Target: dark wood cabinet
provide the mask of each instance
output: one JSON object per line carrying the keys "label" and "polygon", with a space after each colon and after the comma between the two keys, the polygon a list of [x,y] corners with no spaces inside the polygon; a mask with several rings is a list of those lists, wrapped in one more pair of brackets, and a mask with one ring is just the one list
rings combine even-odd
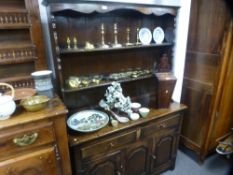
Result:
{"label": "dark wood cabinet", "polygon": [[154,174],[158,174],[165,170],[174,168],[182,120],[183,110],[187,108],[183,105],[172,103],[168,109],[152,109],[148,117],[137,121],[131,122],[127,125],[121,124],[116,128],[108,126],[94,133],[85,134],[69,132],[69,141],[71,150],[73,174],[77,175],[86,174],[97,174],[132,175]]}
{"label": "dark wood cabinet", "polygon": [[0,161],[0,175],[43,175],[71,175],[71,170],[67,134],[65,119],[67,110],[61,101],[57,98],[51,100],[46,108],[37,112],[28,112],[23,109],[18,107],[14,114],[9,120],[0,121],[0,150],[1,154]]}
{"label": "dark wood cabinet", "polygon": [[[36,70],[46,69],[47,67],[45,56],[45,51],[44,51],[41,26],[39,10],[38,1],[24,0],[13,0],[5,1],[5,0],[0,2],[0,75],[0,82],[6,82],[12,84],[15,88],[26,87],[33,87],[34,83],[30,75],[30,74]],[[0,90],[5,89],[2,86]]]}
{"label": "dark wood cabinet", "polygon": [[50,148],[42,150],[29,154],[15,158],[14,161],[10,160],[5,160],[7,161],[0,162],[0,174],[3,175],[19,174],[22,175],[42,175],[40,174],[47,175],[57,175],[58,173],[56,169],[56,154],[54,148]]}
{"label": "dark wood cabinet", "polygon": [[192,1],[191,8],[191,13],[189,29],[184,78],[181,102],[189,106],[189,109],[185,112],[184,123],[182,129],[182,139],[183,144],[197,153],[199,160],[203,161],[208,154],[215,149],[218,143],[217,141],[229,133],[233,125],[233,110],[229,105],[233,103],[233,98],[232,94],[233,88],[231,74],[232,76],[232,47],[233,43],[232,36],[232,22],[228,8],[223,1],[214,0],[210,2],[202,0]]}

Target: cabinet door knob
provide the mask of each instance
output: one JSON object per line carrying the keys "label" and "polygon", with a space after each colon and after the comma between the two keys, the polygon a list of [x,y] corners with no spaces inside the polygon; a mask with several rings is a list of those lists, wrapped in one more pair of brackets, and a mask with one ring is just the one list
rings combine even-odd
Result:
{"label": "cabinet door knob", "polygon": [[122,172],[118,171],[117,170],[116,175],[121,175],[121,173]]}
{"label": "cabinet door knob", "polygon": [[156,156],[154,155],[152,155],[152,159],[155,160],[156,160]]}
{"label": "cabinet door knob", "polygon": [[14,138],[13,140],[13,144],[14,142],[17,146],[21,146],[21,147],[29,145],[35,142],[38,137],[38,133],[34,133],[30,135],[25,134],[25,135],[19,138]]}
{"label": "cabinet door knob", "polygon": [[111,141],[110,146],[110,147],[114,147],[114,145]]}
{"label": "cabinet door knob", "polygon": [[159,128],[165,128],[166,126],[166,124],[165,123],[161,123],[159,126],[161,127]]}

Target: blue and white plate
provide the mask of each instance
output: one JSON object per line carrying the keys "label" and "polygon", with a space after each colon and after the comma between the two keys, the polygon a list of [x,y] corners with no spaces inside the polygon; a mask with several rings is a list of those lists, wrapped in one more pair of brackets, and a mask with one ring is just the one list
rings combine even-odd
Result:
{"label": "blue and white plate", "polygon": [[163,41],[165,36],[164,33],[163,29],[160,27],[156,27],[153,31],[153,39],[156,44],[161,44]]}
{"label": "blue and white plate", "polygon": [[68,127],[74,130],[81,132],[91,132],[96,131],[104,127],[108,124],[109,120],[109,116],[105,113],[101,111],[95,110],[85,110],[76,113],[70,116],[67,122]]}
{"label": "blue and white plate", "polygon": [[139,31],[139,38],[140,42],[144,45],[149,45],[151,43],[152,37],[151,31],[147,28],[141,28]]}

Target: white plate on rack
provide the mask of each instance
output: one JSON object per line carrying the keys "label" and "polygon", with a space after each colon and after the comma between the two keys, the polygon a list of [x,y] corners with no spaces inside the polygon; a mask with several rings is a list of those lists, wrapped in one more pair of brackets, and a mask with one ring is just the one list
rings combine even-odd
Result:
{"label": "white plate on rack", "polygon": [[160,44],[163,42],[165,36],[164,33],[163,29],[160,27],[156,27],[153,31],[153,39],[155,43]]}
{"label": "white plate on rack", "polygon": [[109,120],[109,116],[105,113],[101,111],[95,110],[85,110],[78,112],[70,116],[67,122],[68,127],[74,130],[81,132],[91,132],[96,131],[104,127],[108,124]]}
{"label": "white plate on rack", "polygon": [[144,45],[149,45],[151,43],[152,37],[151,31],[147,28],[141,28],[139,31],[139,38],[140,42]]}

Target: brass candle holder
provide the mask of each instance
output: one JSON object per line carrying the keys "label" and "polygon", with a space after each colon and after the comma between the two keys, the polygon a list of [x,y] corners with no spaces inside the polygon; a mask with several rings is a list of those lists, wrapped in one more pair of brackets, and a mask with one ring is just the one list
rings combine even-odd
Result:
{"label": "brass candle holder", "polygon": [[136,31],[137,34],[136,45],[140,45],[141,44],[139,40],[139,28],[137,28]]}
{"label": "brass candle holder", "polygon": [[101,25],[101,48],[108,48],[110,47],[106,44],[105,43],[105,28],[103,22]]}
{"label": "brass candle holder", "polygon": [[122,47],[122,45],[118,43],[118,32],[117,23],[114,23],[114,42],[113,47],[115,48]]}
{"label": "brass candle holder", "polygon": [[75,36],[73,39],[73,47],[74,49],[78,49],[77,44],[77,38]]}
{"label": "brass candle holder", "polygon": [[67,43],[67,49],[71,49],[71,41],[69,37],[68,36],[66,41]]}
{"label": "brass candle holder", "polygon": [[126,40],[128,41],[124,44],[127,46],[132,46],[134,44],[130,43],[130,28],[128,26],[126,30],[127,35]]}

